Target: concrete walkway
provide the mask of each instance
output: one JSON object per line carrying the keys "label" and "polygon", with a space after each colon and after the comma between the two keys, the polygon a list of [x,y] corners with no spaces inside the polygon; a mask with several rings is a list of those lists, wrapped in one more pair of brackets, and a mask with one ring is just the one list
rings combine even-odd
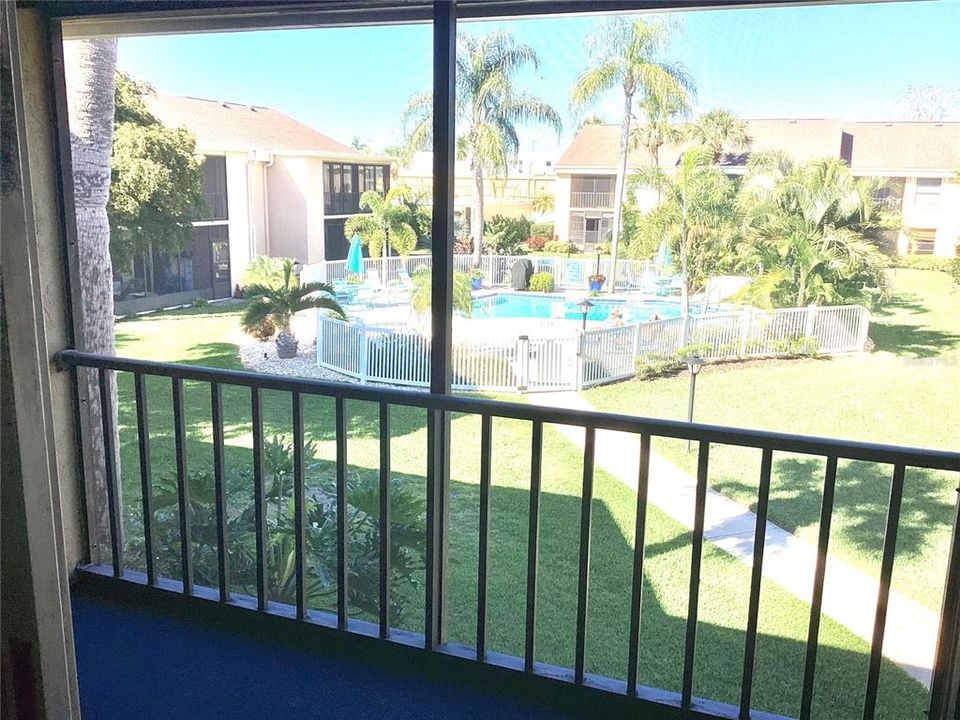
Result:
{"label": "concrete walkway", "polygon": [[[882,653],[929,689],[938,627],[938,614],[897,591],[891,590]],[[871,643],[879,581],[831,554],[827,561],[822,611],[865,641]],[[811,601],[817,551],[816,547],[768,521],[766,527],[763,575],[806,603]],[[752,559],[756,515],[747,508],[708,488],[705,512],[705,538],[749,567]],[[695,478],[651,451],[648,493],[649,502],[687,528],[693,528],[694,512]],[[596,433],[595,464],[635,490],[637,482],[640,442],[637,435],[601,430]],[[596,409],[575,392],[559,392],[528,396],[535,404],[589,411]],[[580,448],[583,444],[583,429],[558,424],[557,429]]]}

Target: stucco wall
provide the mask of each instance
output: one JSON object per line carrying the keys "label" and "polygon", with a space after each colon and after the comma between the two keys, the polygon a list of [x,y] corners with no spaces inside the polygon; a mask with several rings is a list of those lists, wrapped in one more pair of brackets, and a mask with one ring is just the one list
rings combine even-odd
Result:
{"label": "stucco wall", "polygon": [[272,256],[288,256],[302,259],[306,252],[307,220],[306,198],[303,189],[307,184],[307,167],[305,158],[275,157],[273,164],[266,169],[268,216],[268,236],[267,253]]}
{"label": "stucco wall", "polygon": [[960,240],[960,183],[949,179],[944,179],[940,188],[939,201],[935,207],[918,206],[916,202],[917,178],[906,178],[901,213],[903,228],[898,237],[898,253],[907,254],[910,250],[909,229],[935,230],[934,255],[942,257],[953,257],[957,251],[957,245]]}
{"label": "stucco wall", "polygon": [[243,274],[251,258],[250,239],[250,225],[247,182],[247,153],[226,153],[226,175],[227,187],[229,250],[230,260],[231,288],[240,283]]}

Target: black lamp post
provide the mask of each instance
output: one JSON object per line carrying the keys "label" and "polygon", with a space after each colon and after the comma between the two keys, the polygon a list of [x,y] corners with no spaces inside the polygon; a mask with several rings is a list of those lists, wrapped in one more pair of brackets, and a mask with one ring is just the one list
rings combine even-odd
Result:
{"label": "black lamp post", "polygon": [[[684,359],[690,376],[690,381],[688,397],[688,422],[692,424],[693,418],[693,414],[695,393],[696,379],[699,372],[702,368],[704,362],[702,358],[692,353]],[[689,453],[691,450],[691,440],[688,438],[687,447]]]}
{"label": "black lamp post", "polygon": [[589,312],[590,308],[592,308],[594,304],[587,299],[585,299],[576,305],[580,309],[582,316],[582,330],[585,331],[586,327],[587,316]]}

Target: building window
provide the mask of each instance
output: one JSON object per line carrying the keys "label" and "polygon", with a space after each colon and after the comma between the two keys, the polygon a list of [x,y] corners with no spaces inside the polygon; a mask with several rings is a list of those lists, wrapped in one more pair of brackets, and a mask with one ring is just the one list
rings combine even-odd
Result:
{"label": "building window", "polygon": [[205,156],[200,169],[203,177],[202,186],[202,191],[205,203],[203,207],[198,208],[194,216],[194,221],[228,221],[227,186],[225,156]]}
{"label": "building window", "polygon": [[389,167],[378,165],[362,165],[335,163],[326,163],[324,174],[324,206],[326,215],[347,215],[361,212],[359,205],[362,194],[367,191],[375,191],[383,195],[389,188]]}
{"label": "building window", "polygon": [[942,181],[940,178],[917,178],[915,205],[919,207],[925,207],[930,208],[935,207],[939,207],[940,199],[940,192]]}
{"label": "building window", "polygon": [[571,213],[569,231],[569,240],[580,246],[585,250],[593,250],[599,243],[610,242],[612,238],[612,213]]}
{"label": "building window", "polygon": [[907,232],[910,239],[909,253],[917,255],[933,255],[935,246],[936,229],[911,229]]}
{"label": "building window", "polygon": [[608,208],[613,206],[613,196],[615,180],[614,176],[573,177],[571,191],[571,207],[578,208]]}

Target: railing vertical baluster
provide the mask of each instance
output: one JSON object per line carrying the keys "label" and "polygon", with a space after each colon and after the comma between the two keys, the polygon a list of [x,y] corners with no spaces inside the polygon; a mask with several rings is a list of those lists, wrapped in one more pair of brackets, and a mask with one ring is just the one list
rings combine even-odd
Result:
{"label": "railing vertical baluster", "polygon": [[148,408],[145,384],[145,378],[142,373],[135,373],[134,378],[137,415],[139,463],[141,483],[145,561],[148,585],[156,584],[156,576],[153,543],[153,523],[154,518],[152,484],[149,442]]}
{"label": "railing vertical baluster", "polygon": [[478,579],[476,659],[483,662],[486,655],[486,616],[488,560],[490,519],[489,518],[492,450],[492,417],[488,414],[482,414],[481,419],[480,495],[479,500]]}
{"label": "railing vertical baluster", "polygon": [[219,592],[220,602],[227,602],[230,598],[229,565],[226,527],[227,519],[227,504],[225,479],[223,418],[221,386],[213,381],[211,385],[211,412],[213,428],[213,449],[217,539]]}
{"label": "railing vertical baluster", "polygon": [[172,381],[172,392],[174,419],[176,463],[181,554],[181,572],[184,594],[191,594],[193,586],[192,555],[191,525],[189,515],[190,499],[187,475],[186,442],[183,390],[183,380],[176,376]]}
{"label": "railing vertical baluster", "polygon": [[122,516],[118,484],[119,474],[116,459],[117,452],[114,440],[115,435],[110,388],[110,370],[98,369],[101,421],[103,437],[104,462],[107,491],[108,512],[113,570],[114,577],[121,577],[123,573]]}
{"label": "railing vertical baluster", "polygon": [[391,540],[391,481],[390,454],[391,441],[390,408],[386,402],[381,402],[379,407],[380,461],[380,507],[379,530],[380,574],[379,595],[379,626],[380,637],[384,639],[389,638],[390,628],[390,582],[392,545]]}
{"label": "railing vertical baluster", "polygon": [[588,426],[585,431],[583,462],[583,475],[579,559],[579,568],[575,660],[575,683],[579,685],[584,682],[585,670],[585,652],[589,587],[591,523],[594,466],[595,428]]}
{"label": "railing vertical baluster", "polygon": [[641,615],[646,514],[649,474],[649,463],[651,439],[649,434],[643,433],[641,437],[635,524],[635,540],[629,642],[627,680],[627,693],[632,696],[636,694],[639,659],[639,638]]}
{"label": "railing vertical baluster", "polygon": [[748,618],[745,642],[744,661],[741,687],[740,720],[749,720],[752,691],[758,622],[764,548],[772,464],[772,449],[766,448],[762,450],[761,467],[756,514],[756,521],[748,612]]}
{"label": "railing vertical baluster", "polygon": [[295,560],[296,610],[298,620],[307,616],[307,607],[305,587],[305,523],[304,519],[305,507],[304,437],[303,418],[303,398],[299,392],[294,391],[291,395],[294,454],[293,460],[294,482],[293,492],[294,502]]}
{"label": "railing vertical baluster", "polygon": [[880,578],[865,699],[863,720],[874,720],[882,656],[882,649],[886,623],[887,611],[896,546],[904,483],[905,469],[904,465],[898,464],[894,468],[891,486],[881,566]]}
{"label": "railing vertical baluster", "polygon": [[818,548],[813,587],[801,700],[800,720],[809,720],[811,715],[819,631],[828,546],[833,508],[837,469],[837,456],[832,456],[827,458],[818,540]]}
{"label": "railing vertical baluster", "polygon": [[263,473],[264,468],[263,445],[262,393],[259,387],[251,387],[251,408],[253,436],[254,494],[256,553],[256,578],[258,610],[265,610],[267,606],[266,571],[266,512],[265,493]]}
{"label": "railing vertical baluster", "polygon": [[347,563],[348,559],[347,530],[347,487],[347,425],[345,409],[345,401],[343,397],[337,397],[335,401],[336,463],[337,543],[337,623],[340,630],[346,629],[348,618],[348,582]]}
{"label": "railing vertical baluster", "polygon": [[690,708],[692,697],[700,581],[708,471],[710,443],[701,439],[699,446],[694,514],[688,606],[681,698],[681,705],[685,710]]}
{"label": "railing vertical baluster", "polygon": [[537,597],[537,575],[539,540],[539,519],[542,469],[543,423],[538,420],[533,422],[531,450],[531,481],[529,501],[528,548],[526,603],[525,672],[532,672],[535,664],[535,636]]}

